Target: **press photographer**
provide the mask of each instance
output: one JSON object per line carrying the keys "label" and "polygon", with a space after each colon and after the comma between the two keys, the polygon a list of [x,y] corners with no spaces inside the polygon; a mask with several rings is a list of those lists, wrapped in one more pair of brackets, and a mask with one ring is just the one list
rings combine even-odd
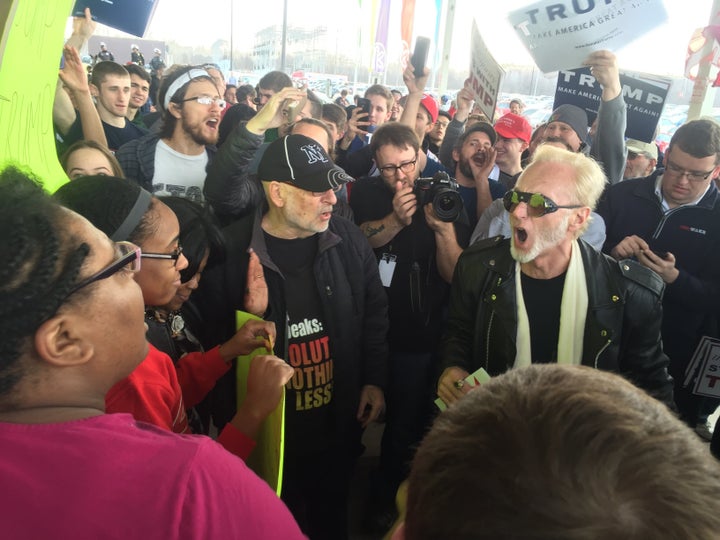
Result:
{"label": "press photographer", "polygon": [[435,352],[441,336],[448,299],[449,286],[458,257],[467,243],[470,232],[455,181],[445,174],[431,178],[420,178],[421,162],[425,156],[420,150],[419,141],[413,129],[396,121],[381,125],[374,134],[370,146],[379,175],[359,179],[354,185],[350,200],[356,220],[375,250],[381,278],[389,299],[389,386],[386,390],[386,425],[383,437],[380,474],[373,480],[373,502],[384,507],[389,497],[391,507],[397,485],[404,477],[414,446],[420,439],[431,416],[437,358]]}

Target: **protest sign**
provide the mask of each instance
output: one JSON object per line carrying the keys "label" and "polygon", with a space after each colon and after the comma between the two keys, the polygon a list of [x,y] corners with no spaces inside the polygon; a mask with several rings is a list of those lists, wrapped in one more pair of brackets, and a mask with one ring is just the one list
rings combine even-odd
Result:
{"label": "protest sign", "polygon": [[509,13],[508,19],[541,71],[546,73],[562,69],[571,69],[580,66],[591,52],[604,49],[614,51],[628,44],[645,33],[666,21],[667,15],[661,0],[543,0]]}
{"label": "protest sign", "polygon": [[76,17],[84,17],[84,8],[89,7],[94,21],[139,37],[144,36],[157,4],[157,0],[126,0],[120,1],[96,0],[76,0],[72,15]]}
{"label": "protest sign", "polygon": [[[668,78],[649,75],[620,73],[620,80],[623,90],[623,95],[627,105],[627,122],[626,137],[647,142],[653,141],[656,127],[659,121],[672,80]],[[559,71],[553,110],[564,103],[578,106],[586,111],[590,125],[594,120],[600,105],[602,89],[590,72],[590,68]]]}
{"label": "protest sign", "polygon": [[44,0],[12,0],[0,8],[0,16],[4,17],[4,31],[0,43],[0,169],[12,164],[31,171],[42,180],[49,191],[53,191],[68,179],[57,160],[52,119],[52,111],[65,28],[71,5],[70,0],[51,2]]}
{"label": "protest sign", "polygon": [[716,398],[720,397],[720,343],[716,340],[711,339],[704,336],[699,346],[699,349],[696,354],[700,368],[693,391],[693,394]]}
{"label": "protest sign", "polygon": [[494,116],[498,93],[504,72],[487,48],[479,33],[476,21],[473,21],[471,40],[471,54],[469,83],[474,95],[475,101],[485,115],[491,120]]}

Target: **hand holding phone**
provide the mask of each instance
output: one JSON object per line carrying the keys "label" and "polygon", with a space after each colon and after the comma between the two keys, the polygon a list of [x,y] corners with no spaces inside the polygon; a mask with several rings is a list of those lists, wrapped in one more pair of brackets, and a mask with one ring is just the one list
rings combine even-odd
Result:
{"label": "hand holding phone", "polygon": [[416,79],[422,77],[424,74],[424,70],[428,56],[430,43],[430,39],[419,35],[416,39],[415,47],[411,59],[411,63],[414,69],[414,75]]}
{"label": "hand holding phone", "polygon": [[358,98],[357,102],[358,106],[362,109],[362,112],[367,114],[369,116],[363,119],[364,120],[368,120],[371,110],[371,102],[369,99],[365,98]]}

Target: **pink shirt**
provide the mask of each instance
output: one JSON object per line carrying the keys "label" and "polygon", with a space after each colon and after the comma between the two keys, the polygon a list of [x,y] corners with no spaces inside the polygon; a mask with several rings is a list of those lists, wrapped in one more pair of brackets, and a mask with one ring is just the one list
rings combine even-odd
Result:
{"label": "pink shirt", "polygon": [[20,424],[0,423],[0,519],[3,537],[16,539],[71,538],[75,540],[104,538],[185,539],[215,538],[232,539],[305,539],[289,511],[266,484],[245,466],[244,462],[207,437],[175,434],[134,420],[129,414],[109,414],[75,421],[51,424]]}

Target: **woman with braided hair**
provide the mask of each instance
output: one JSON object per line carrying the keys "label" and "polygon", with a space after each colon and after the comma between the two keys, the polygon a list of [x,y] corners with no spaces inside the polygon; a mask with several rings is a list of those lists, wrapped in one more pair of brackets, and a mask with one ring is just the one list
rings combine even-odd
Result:
{"label": "woman with braided hair", "polygon": [[[143,265],[135,278],[142,290],[146,311],[146,322],[152,323],[157,307],[170,304],[182,283],[181,272],[189,266],[180,243],[180,229],[177,217],[168,206],[133,182],[109,176],[81,177],[61,187],[54,197],[67,207],[83,215],[115,241],[128,240],[142,248]],[[155,347],[152,339],[147,357],[131,375],[111,388],[106,397],[106,407],[109,412],[128,412],[138,419],[178,433],[191,433],[186,410],[201,402],[219,379],[229,371],[235,357],[248,354],[261,345],[260,339],[273,341],[275,337],[274,323],[264,321],[248,321],[232,338],[206,352],[191,352],[173,360],[164,352]],[[254,447],[254,439],[264,419],[277,405],[287,382],[295,371],[282,360],[270,354],[253,358],[248,378],[248,397],[219,435],[218,441],[229,451],[245,459]]]}
{"label": "woman with braided hair", "polygon": [[143,319],[143,294],[134,278],[140,272],[141,249],[128,242],[113,242],[86,219],[56,204],[31,177],[13,167],[0,172],[0,347],[0,475],[3,487],[0,493],[0,514],[4,537],[22,540],[42,538],[158,538],[185,540],[205,538],[303,538],[290,513],[269,488],[241,462],[207,437],[181,436],[137,421],[127,414],[105,414],[105,396],[109,389],[128,375],[144,360],[148,350]]}

